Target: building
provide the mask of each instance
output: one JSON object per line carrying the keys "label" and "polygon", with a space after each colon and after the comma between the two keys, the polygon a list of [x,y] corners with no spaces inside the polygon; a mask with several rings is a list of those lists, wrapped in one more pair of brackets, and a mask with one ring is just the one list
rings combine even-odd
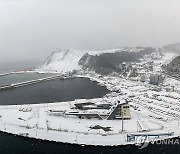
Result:
{"label": "building", "polygon": [[151,74],[149,79],[150,79],[149,83],[155,85],[160,85],[158,84],[163,83],[163,76],[160,74]]}
{"label": "building", "polygon": [[107,119],[107,120],[122,119],[130,119],[131,118],[130,113],[130,107],[128,103],[127,102],[123,103],[120,103],[119,100],[117,105],[112,111]]}
{"label": "building", "polygon": [[115,119],[123,119],[121,118],[126,119],[130,119],[131,118],[130,115],[130,111],[129,107],[131,107],[127,104],[122,104],[124,105],[119,105],[118,108],[118,112],[116,114]]}
{"label": "building", "polygon": [[116,105],[114,105],[106,103],[98,102],[94,103],[89,101],[85,99],[79,99],[81,100],[76,100],[75,107],[73,111],[65,112],[65,115],[70,116],[75,116],[80,118],[81,119],[97,119],[101,120],[104,119],[108,120],[121,119],[129,119],[131,118],[130,113],[130,107],[128,103],[129,102],[120,103],[120,101],[118,101]]}
{"label": "building", "polygon": [[145,74],[141,74],[140,79],[141,82],[146,82],[146,75]]}

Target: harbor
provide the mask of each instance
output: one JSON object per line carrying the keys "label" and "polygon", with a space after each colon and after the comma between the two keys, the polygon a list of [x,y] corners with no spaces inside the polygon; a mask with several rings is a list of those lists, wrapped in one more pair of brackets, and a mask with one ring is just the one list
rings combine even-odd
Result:
{"label": "harbor", "polygon": [[0,104],[3,105],[11,105],[28,104],[49,103],[57,102],[62,101],[69,101],[71,100],[85,98],[83,99],[96,98],[101,97],[110,92],[104,87],[97,85],[97,82],[93,82],[91,81],[87,78],[75,78],[69,77],[66,75],[62,75],[56,74],[50,77],[38,79],[33,81],[29,81],[17,83],[12,85],[8,85],[6,89],[0,91]]}

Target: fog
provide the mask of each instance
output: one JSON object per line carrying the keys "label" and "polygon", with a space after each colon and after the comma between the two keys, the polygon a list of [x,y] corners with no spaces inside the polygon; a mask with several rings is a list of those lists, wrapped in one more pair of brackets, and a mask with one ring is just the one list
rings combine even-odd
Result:
{"label": "fog", "polygon": [[180,0],[0,0],[0,65],[7,65],[28,63],[41,64],[52,51],[58,48],[88,50],[105,49],[128,46],[134,47],[139,45],[144,46],[160,47],[168,44],[180,42],[180,8],[179,10]]}

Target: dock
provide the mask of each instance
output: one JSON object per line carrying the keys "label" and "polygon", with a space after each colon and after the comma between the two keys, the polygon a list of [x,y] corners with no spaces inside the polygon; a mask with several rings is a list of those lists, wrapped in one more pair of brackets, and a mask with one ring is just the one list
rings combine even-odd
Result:
{"label": "dock", "polygon": [[6,76],[14,73],[15,72],[9,72],[11,73],[6,73],[0,74],[0,78],[2,76]]}
{"label": "dock", "polygon": [[57,76],[53,76],[40,79],[27,81],[26,82],[22,82],[8,85],[0,86],[0,91],[2,91],[15,88],[29,85],[34,84],[41,82],[52,80],[56,79],[61,77],[61,75],[55,75]]}

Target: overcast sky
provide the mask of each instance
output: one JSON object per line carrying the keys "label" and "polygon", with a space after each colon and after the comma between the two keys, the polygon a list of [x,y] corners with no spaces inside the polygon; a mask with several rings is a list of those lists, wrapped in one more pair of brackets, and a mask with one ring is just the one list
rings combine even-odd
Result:
{"label": "overcast sky", "polygon": [[71,48],[83,50],[105,49],[128,46],[148,46],[159,47],[168,44],[180,42],[180,0],[0,0],[0,65],[4,64],[19,63],[27,61],[27,63],[33,62],[38,63],[42,63],[51,52],[57,48]]}

